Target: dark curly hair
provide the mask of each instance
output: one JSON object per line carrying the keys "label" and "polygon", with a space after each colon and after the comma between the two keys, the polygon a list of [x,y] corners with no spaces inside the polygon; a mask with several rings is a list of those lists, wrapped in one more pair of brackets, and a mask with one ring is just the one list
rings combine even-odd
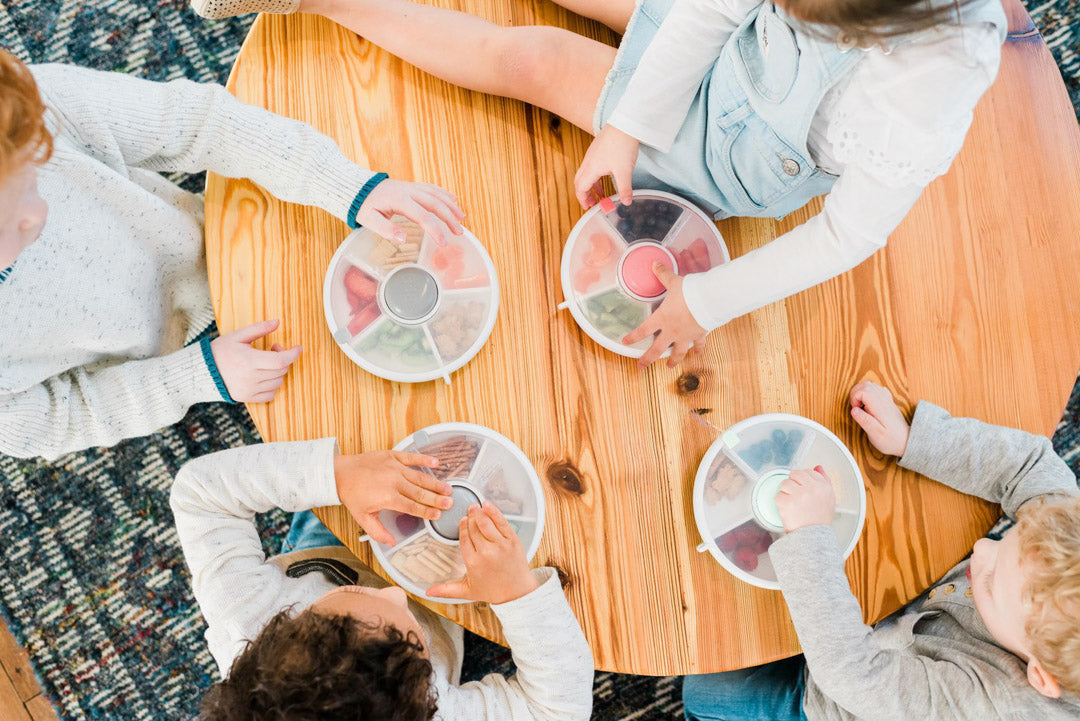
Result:
{"label": "dark curly hair", "polygon": [[212,686],[202,700],[200,719],[207,721],[431,721],[437,709],[435,694],[431,686],[432,666],[415,631],[404,635],[394,626],[369,625],[350,616],[322,614],[308,610],[293,616],[289,609],[277,614],[235,660],[226,680]]}

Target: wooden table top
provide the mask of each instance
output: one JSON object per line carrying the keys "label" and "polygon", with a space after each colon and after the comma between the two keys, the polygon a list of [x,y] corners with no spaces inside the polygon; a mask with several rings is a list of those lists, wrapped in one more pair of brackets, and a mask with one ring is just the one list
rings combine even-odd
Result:
{"label": "wooden table top", "polygon": [[[310,16],[260,16],[238,58],[228,87],[241,99],[308,122],[335,138],[349,157],[397,178],[437,182],[459,194],[469,227],[488,246],[504,288],[498,321],[486,347],[452,379],[408,386],[380,380],[352,364],[335,344],[323,316],[322,285],[328,261],[349,229],[323,211],[281,203],[250,182],[209,177],[206,198],[206,241],[211,292],[222,332],[265,318],[284,319],[273,340],[306,347],[274,402],[249,408],[266,442],[337,435],[345,453],[386,448],[427,424],[453,420],[485,424],[514,440],[534,463],[546,488],[547,522],[535,564],[557,566],[600,669],[647,674],[701,673],[738,668],[796,654],[800,649],[780,593],[749,587],[699,551],[690,497],[696,466],[719,429],[749,416],[774,411],[802,414],[829,427],[851,448],[865,475],[869,503],[865,532],[845,567],[868,622],[880,619],[914,597],[965,555],[999,515],[996,508],[904,471],[872,450],[846,413],[848,389],[866,377],[888,385],[906,406],[924,397],[955,412],[1048,435],[1054,431],[1080,364],[1080,294],[1075,293],[1080,256],[1080,134],[1056,67],[1018,3],[997,83],[980,105],[968,141],[949,174],[932,184],[882,252],[840,277],[732,322],[711,335],[706,354],[673,371],[659,364],[645,371],[593,343],[557,305],[562,300],[559,273],[563,241],[582,212],[573,198],[572,178],[590,138],[539,108],[461,90],[425,75],[330,22]],[[457,7],[506,24],[554,23],[614,43],[614,35],[549,3],[462,0]],[[734,257],[761,245],[820,211],[819,200],[782,221],[736,218],[718,224]],[[494,615],[482,606],[431,607],[488,638],[501,639]],[[319,513],[355,553],[374,564],[351,518],[340,507]]]}

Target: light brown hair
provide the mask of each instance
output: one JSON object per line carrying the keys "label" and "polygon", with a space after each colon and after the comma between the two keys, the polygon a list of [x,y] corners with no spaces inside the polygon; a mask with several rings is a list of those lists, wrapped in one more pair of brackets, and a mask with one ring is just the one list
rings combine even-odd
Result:
{"label": "light brown hair", "polygon": [[942,24],[959,21],[961,10],[975,0],[844,0],[778,0],[777,4],[795,18],[811,25],[810,32],[827,40],[842,36],[851,42],[864,47],[896,36],[927,29]]}
{"label": "light brown hair", "polygon": [[43,163],[52,155],[53,139],[45,124],[45,107],[33,76],[26,65],[8,51],[0,49],[0,184],[27,162]]}
{"label": "light brown hair", "polygon": [[1031,653],[1064,690],[1080,694],[1080,607],[1080,498],[1032,501],[1021,509],[1016,529],[1019,534],[1021,561],[1027,577],[1023,592],[1024,603],[1029,612],[1025,628]]}

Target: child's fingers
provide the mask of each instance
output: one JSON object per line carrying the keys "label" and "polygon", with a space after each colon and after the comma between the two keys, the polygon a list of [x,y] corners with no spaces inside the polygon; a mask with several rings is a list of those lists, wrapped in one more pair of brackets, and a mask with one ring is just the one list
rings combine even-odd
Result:
{"label": "child's fingers", "polygon": [[485,512],[501,535],[507,538],[511,538],[516,535],[512,527],[500,510],[491,501],[485,501],[482,507]]}
{"label": "child's fingers", "polygon": [[[429,474],[411,467],[406,467],[402,473],[407,482],[415,486],[425,489],[438,495],[443,498],[449,499],[452,489],[447,483],[434,477]],[[451,507],[447,504],[446,508]]]}
{"label": "child's fingers", "polygon": [[269,402],[274,398],[276,391],[269,391],[267,392],[261,392],[254,394],[245,400],[246,399],[235,399],[244,402],[258,403]]}
{"label": "child's fingers", "polygon": [[444,583],[434,584],[427,589],[426,595],[433,597],[452,598],[457,598],[471,600],[471,593],[466,579],[463,578],[456,581]]}
{"label": "child's fingers", "polygon": [[679,364],[691,350],[694,344],[692,342],[678,343],[673,346],[671,355],[666,365],[670,368],[673,368]]}
{"label": "child's fingers", "polygon": [[404,465],[409,466],[436,468],[440,465],[440,461],[436,458],[425,454],[406,452],[404,451],[392,450],[391,453],[395,459]]}
{"label": "child's fingers", "polygon": [[431,194],[417,194],[415,198],[418,204],[432,213],[442,221],[450,230],[454,235],[462,235],[463,229],[456,215],[445,201],[439,197]]}
{"label": "child's fingers", "polygon": [[450,208],[454,213],[458,220],[463,220],[466,215],[460,206],[460,201],[455,194],[446,189],[434,184],[425,183],[418,184],[428,192],[442,199]]}
{"label": "child's fingers", "polygon": [[267,335],[277,329],[280,323],[280,319],[271,319],[252,324],[243,328],[237,330],[227,335],[229,339],[242,343],[251,343],[258,339]]}
{"label": "child's fingers", "polygon": [[669,334],[661,332],[646,351],[639,359],[638,364],[642,368],[646,367],[659,359],[662,354],[672,345],[672,339]]}
{"label": "child's fingers", "polygon": [[632,166],[626,168],[622,168],[616,171],[613,171],[612,176],[620,201],[624,205],[631,205],[633,196],[632,179]]}
{"label": "child's fingers", "polygon": [[408,482],[400,485],[398,492],[403,497],[414,501],[429,509],[445,510],[451,507],[452,501],[448,495],[441,494],[420,486],[413,483]]}
{"label": "child's fingers", "polygon": [[423,207],[412,197],[406,197],[398,211],[422,227],[427,234],[439,245],[445,244],[449,229],[441,219],[433,212]]}
{"label": "child's fingers", "polygon": [[271,392],[277,390],[284,382],[284,375],[278,375],[263,379],[255,384],[255,389],[259,392]]}
{"label": "child's fingers", "polygon": [[575,194],[581,206],[587,209],[596,203],[593,196],[594,186],[598,185],[600,174],[586,168],[583,164],[575,178]]}
{"label": "child's fingers", "polygon": [[253,368],[264,371],[285,371],[299,356],[302,351],[302,346],[296,346],[287,350],[281,351],[268,351],[253,349],[245,351]]}
{"label": "child's fingers", "polygon": [[502,540],[502,535],[494,524],[491,518],[478,507],[475,506],[470,508],[470,515],[475,525],[477,531],[487,542],[496,543]]}
{"label": "child's fingers", "polygon": [[396,544],[395,537],[385,527],[375,514],[362,514],[355,518],[367,534],[376,541],[383,544],[392,546]]}
{"label": "child's fingers", "polygon": [[871,438],[875,438],[884,434],[886,430],[883,424],[876,418],[861,407],[856,406],[851,408],[850,414],[855,421]]}
{"label": "child's fingers", "polygon": [[647,337],[651,336],[659,329],[659,321],[655,312],[640,325],[623,338],[623,343],[627,345],[632,345]]}
{"label": "child's fingers", "polygon": [[469,531],[468,517],[463,517],[459,523],[459,546],[467,568],[476,562],[477,552],[473,534]]}
{"label": "child's fingers", "polygon": [[357,217],[357,222],[363,227],[383,237],[399,243],[404,242],[406,235],[405,230],[391,221],[394,212],[392,208],[386,209],[376,207],[374,202],[368,202],[372,200],[370,195],[361,207]]}

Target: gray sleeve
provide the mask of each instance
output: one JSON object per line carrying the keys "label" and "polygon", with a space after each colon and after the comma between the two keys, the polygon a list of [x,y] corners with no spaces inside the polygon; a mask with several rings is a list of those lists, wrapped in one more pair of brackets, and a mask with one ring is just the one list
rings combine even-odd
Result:
{"label": "gray sleeve", "polygon": [[1012,428],[992,425],[968,418],[953,418],[944,409],[925,401],[920,401],[913,416],[907,448],[899,462],[901,466],[913,470],[962,492],[1001,504],[1006,514],[1013,517],[1025,502],[1037,496],[1054,493],[1073,495],[1078,493],[1076,479],[1066,464],[1057,456],[1049,439]]}
{"label": "gray sleeve", "polygon": [[769,552],[807,662],[810,679],[826,697],[857,718],[879,721],[909,721],[913,719],[955,719],[959,721],[995,721],[1002,718],[997,709],[1010,707],[1007,683],[989,684],[983,670],[916,654],[907,649],[886,648],[876,642],[874,630],[863,622],[862,613],[845,577],[843,559],[832,528],[821,525],[800,528],[775,542]]}

